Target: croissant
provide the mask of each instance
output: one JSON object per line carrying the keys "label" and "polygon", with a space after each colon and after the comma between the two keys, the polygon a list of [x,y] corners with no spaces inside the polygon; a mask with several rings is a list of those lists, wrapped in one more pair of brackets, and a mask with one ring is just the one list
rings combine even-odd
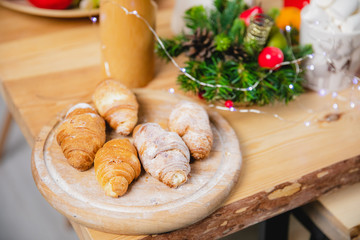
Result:
{"label": "croissant", "polygon": [[205,109],[198,104],[187,101],[182,101],[177,104],[170,114],[169,119],[168,125],[170,130],[179,134],[182,138],[188,147],[190,151],[191,155],[194,159],[203,159],[207,157],[210,153],[213,141],[213,134],[210,126],[209,119],[208,115]]}
{"label": "croissant", "polygon": [[190,154],[188,149],[180,137],[175,133],[166,131],[160,127],[157,123],[145,123],[136,127],[133,134],[134,144],[139,153],[140,160],[146,172],[170,187],[177,187],[187,181],[187,177],[190,171],[190,166],[189,162],[190,158]]}
{"label": "croissant", "polygon": [[97,153],[95,157],[94,163],[95,173],[97,180],[100,184],[104,190],[106,195],[113,197],[118,197],[124,195],[126,192],[130,183],[140,175],[141,169],[141,165],[139,160],[137,157],[137,152],[135,148],[128,139],[114,139],[107,142]]}
{"label": "croissant", "polygon": [[84,171],[90,168],[93,164],[95,155],[98,149],[100,149],[104,143],[106,138],[105,127],[105,122],[101,116],[99,116],[94,108],[88,104],[84,103],[79,103],[68,110],[64,120],[59,126],[56,133],[56,138],[59,145],[60,145],[64,155],[66,157],[69,164],[80,171]]}
{"label": "croissant", "polygon": [[94,103],[97,109],[100,114],[109,124],[116,132],[123,135],[127,135],[131,133],[137,122],[138,118],[137,116],[138,112],[138,104],[135,96],[132,91],[127,88],[121,83],[111,79],[108,79],[100,83],[95,90],[92,97]]}

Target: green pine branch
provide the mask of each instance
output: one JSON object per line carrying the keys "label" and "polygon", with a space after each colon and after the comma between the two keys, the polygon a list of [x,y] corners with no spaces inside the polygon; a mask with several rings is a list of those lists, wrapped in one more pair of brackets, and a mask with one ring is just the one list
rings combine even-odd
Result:
{"label": "green pine branch", "polygon": [[[172,39],[168,39],[162,38],[161,39],[162,42],[164,47],[171,57],[176,57],[183,53],[186,49],[182,44],[185,39],[186,39],[184,35],[183,36],[182,34],[177,36]],[[166,61],[170,61],[170,59],[162,47],[160,43],[157,42],[155,46],[155,53],[162,59]]]}
{"label": "green pine branch", "polygon": [[244,0],[219,0],[214,3],[216,7],[214,10],[210,11],[210,12],[208,20],[210,21],[210,28],[215,34],[226,33],[230,30],[232,26],[234,21],[237,19],[241,12],[245,10],[246,4],[242,1]]}
{"label": "green pine branch", "polygon": [[189,9],[185,12],[184,18],[186,27],[192,31],[193,34],[195,32],[197,28],[201,28],[201,29],[205,28],[207,29],[211,29],[210,22],[207,13],[206,9],[201,5],[199,6],[195,6]]}
{"label": "green pine branch", "polygon": [[[302,86],[303,77],[303,73],[297,74],[290,66],[284,66],[268,75],[266,70],[258,67],[255,63],[240,64],[234,61],[223,61],[213,58],[209,62],[191,61],[186,62],[186,71],[202,83],[213,85],[222,85],[225,87],[214,87],[201,84],[188,78],[183,74],[178,76],[178,83],[183,91],[190,91],[196,94],[201,94],[207,102],[231,100],[235,102],[240,102],[249,105],[257,104],[258,105],[266,105],[278,101],[287,103],[305,91]],[[256,88],[250,91],[241,91],[233,88],[248,88],[254,85],[260,79],[262,79]]]}

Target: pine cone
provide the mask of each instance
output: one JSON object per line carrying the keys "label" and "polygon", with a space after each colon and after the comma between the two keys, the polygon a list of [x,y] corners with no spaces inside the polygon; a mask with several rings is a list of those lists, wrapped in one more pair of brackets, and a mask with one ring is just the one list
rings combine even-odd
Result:
{"label": "pine cone", "polygon": [[234,59],[234,60],[238,60],[240,59],[242,60],[246,60],[248,56],[244,49],[243,50],[243,46],[233,45],[226,51],[226,56],[228,56]]}
{"label": "pine cone", "polygon": [[188,36],[188,41],[187,41],[183,43],[183,47],[188,48],[187,52],[186,53],[187,56],[193,59],[197,58],[201,60],[204,60],[210,58],[215,49],[214,39],[213,32],[205,28],[204,29],[198,28],[197,28],[194,34]]}

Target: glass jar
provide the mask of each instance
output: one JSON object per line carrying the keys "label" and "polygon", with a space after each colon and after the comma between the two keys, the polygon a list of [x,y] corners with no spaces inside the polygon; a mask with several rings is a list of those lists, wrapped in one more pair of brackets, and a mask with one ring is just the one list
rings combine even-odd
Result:
{"label": "glass jar", "polygon": [[143,18],[155,29],[156,9],[156,4],[151,0],[100,0],[100,36],[101,40],[102,64],[103,72],[106,78],[112,78],[121,82],[125,85],[130,88],[142,87],[152,80],[154,73],[154,36],[144,21],[132,14],[127,14],[126,9],[130,12],[135,11]]}

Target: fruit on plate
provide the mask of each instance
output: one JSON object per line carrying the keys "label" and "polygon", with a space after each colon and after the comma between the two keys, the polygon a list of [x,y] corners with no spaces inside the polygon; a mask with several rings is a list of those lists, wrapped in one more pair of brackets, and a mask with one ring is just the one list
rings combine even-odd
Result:
{"label": "fruit on plate", "polygon": [[49,9],[59,9],[59,10],[68,8],[71,5],[72,1],[73,0],[29,0],[30,3],[36,7],[40,8]]}

